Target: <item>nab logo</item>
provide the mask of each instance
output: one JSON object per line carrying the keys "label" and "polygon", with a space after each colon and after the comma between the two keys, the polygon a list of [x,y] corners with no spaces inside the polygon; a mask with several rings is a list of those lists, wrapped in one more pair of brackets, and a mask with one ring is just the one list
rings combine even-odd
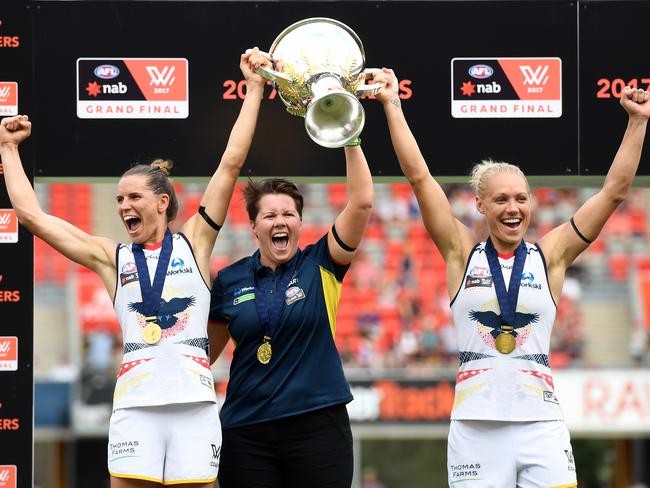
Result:
{"label": "nab logo", "polygon": [[0,465],[0,488],[17,488],[17,467],[14,465]]}
{"label": "nab logo", "polygon": [[520,66],[520,69],[524,77],[524,85],[537,86],[541,86],[546,85],[549,79],[548,73],[549,67],[548,65],[539,65],[534,69],[530,66]]}
{"label": "nab logo", "polygon": [[176,79],[174,75],[175,70],[175,66],[166,66],[160,71],[157,66],[146,66],[146,69],[150,77],[150,81],[149,85],[161,86],[161,85],[165,87],[173,85]]}
{"label": "nab logo", "polygon": [[493,68],[491,66],[484,64],[478,64],[471,66],[468,70],[468,74],[472,77],[476,79],[486,79],[492,76],[494,72]]}

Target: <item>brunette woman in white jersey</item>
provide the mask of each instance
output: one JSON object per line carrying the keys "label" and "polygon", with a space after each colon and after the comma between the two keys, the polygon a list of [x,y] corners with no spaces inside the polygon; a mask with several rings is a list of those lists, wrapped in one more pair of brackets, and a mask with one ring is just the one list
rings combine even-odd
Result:
{"label": "brunette woman in white jersey", "polygon": [[627,195],[639,164],[650,108],[650,92],[625,87],[620,103],[628,114],[628,126],[601,190],[582,205],[570,220],[547,233],[534,245],[523,240],[531,218],[530,190],[526,178],[519,168],[507,163],[484,161],[472,170],[471,183],[476,193],[476,207],[485,217],[489,233],[487,242],[480,242],[464,224],[454,217],[445,193],[433,178],[404,117],[398,94],[398,82],[392,70],[384,69],[373,78],[387,85],[377,97],[384,106],[393,144],[402,170],[412,187],[418,201],[424,225],[446,262],[446,281],[458,338],[460,363],[448,445],[448,486],[487,488],[577,487],[575,467],[569,437],[554,390],[548,361],[550,334],[566,270],[597,236],[610,216]]}
{"label": "brunette woman in white jersey", "polygon": [[8,193],[21,224],[70,259],[96,272],[101,278],[112,300],[123,331],[124,357],[118,377],[109,432],[108,463],[112,488],[150,487],[172,484],[176,486],[213,487],[219,464],[221,433],[207,346],[207,321],[209,309],[209,259],[238,177],[252,142],[265,82],[254,70],[270,63],[255,50],[241,56],[240,67],[247,82],[247,94],[218,167],[208,184],[197,212],[172,235],[168,227],[178,211],[178,202],[168,177],[169,162],[158,160],[150,165],[135,165],[119,179],[116,198],[118,214],[131,240],[130,244],[117,244],[108,238],[93,236],[42,210],[21,164],[17,145],[30,135],[31,124],[24,115],[3,119],[0,124],[0,151]]}

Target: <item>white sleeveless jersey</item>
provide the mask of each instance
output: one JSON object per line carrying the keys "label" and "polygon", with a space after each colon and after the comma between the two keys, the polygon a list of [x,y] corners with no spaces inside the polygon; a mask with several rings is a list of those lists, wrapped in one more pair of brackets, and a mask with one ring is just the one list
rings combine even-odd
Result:
{"label": "white sleeveless jersey", "polygon": [[[480,243],[473,250],[469,258],[463,282],[451,305],[452,314],[458,338],[460,366],[456,381],[455,398],[451,419],[458,420],[534,421],[543,420],[558,420],[564,418],[555,394],[549,362],[550,337],[556,313],[556,306],[549,288],[545,261],[539,246],[527,243],[527,255],[522,275],[516,311],[515,330],[516,347],[510,354],[502,354],[496,349],[493,331],[502,325],[499,306],[485,250],[485,243]],[[515,256],[508,259],[499,258],[505,283],[508,288]]]}
{"label": "white sleeveless jersey", "polygon": [[[208,353],[207,325],[210,300],[210,291],[199,271],[191,246],[183,234],[173,234],[173,248],[166,275],[157,321],[162,329],[162,337],[155,345],[148,345],[143,339],[142,331],[146,323],[142,308],[142,298],[137,270],[131,244],[120,244],[117,249],[117,286],[114,303],[114,307],[123,332],[124,354],[115,389],[113,409],[141,406],[149,406],[206,401],[216,403],[216,398]],[[153,281],[161,248],[153,250],[144,249],[150,277]]]}

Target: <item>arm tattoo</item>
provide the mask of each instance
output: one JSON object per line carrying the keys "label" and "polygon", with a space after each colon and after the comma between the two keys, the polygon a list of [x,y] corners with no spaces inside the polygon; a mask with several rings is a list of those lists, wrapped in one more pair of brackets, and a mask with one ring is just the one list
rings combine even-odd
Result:
{"label": "arm tattoo", "polygon": [[395,97],[390,100],[390,103],[399,108],[400,106],[401,108],[401,102],[399,98],[400,97]]}

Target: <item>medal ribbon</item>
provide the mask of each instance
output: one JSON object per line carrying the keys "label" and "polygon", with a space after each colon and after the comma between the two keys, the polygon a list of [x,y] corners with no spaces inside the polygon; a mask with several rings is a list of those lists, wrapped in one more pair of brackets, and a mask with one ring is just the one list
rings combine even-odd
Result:
{"label": "medal ribbon", "polygon": [[255,292],[255,302],[258,316],[265,329],[264,340],[270,342],[277,332],[280,321],[280,317],[287,286],[292,278],[300,258],[299,256],[294,256],[290,268],[286,269],[280,280],[275,296],[271,299],[270,308],[268,304],[267,292],[263,290],[259,287],[255,265],[255,259],[251,260],[253,271],[253,277]]}
{"label": "medal ribbon", "polygon": [[155,320],[159,308],[167,270],[173,248],[171,232],[167,228],[163,239],[162,246],[154,277],[153,286],[151,283],[149,272],[144,253],[142,244],[132,244],[132,248],[138,273],[140,287],[143,303],[143,308],[148,322]]}
{"label": "medal ribbon", "polygon": [[[494,286],[501,313],[500,316],[505,325],[515,326],[515,315],[522,274],[527,254],[527,248],[523,239],[515,251],[515,258],[510,278],[508,289],[505,288],[505,283],[499,261],[498,254],[489,236],[485,246],[485,251],[493,281]],[[496,337],[502,331],[499,329],[494,329],[492,335]],[[516,336],[516,330],[511,333]]]}

